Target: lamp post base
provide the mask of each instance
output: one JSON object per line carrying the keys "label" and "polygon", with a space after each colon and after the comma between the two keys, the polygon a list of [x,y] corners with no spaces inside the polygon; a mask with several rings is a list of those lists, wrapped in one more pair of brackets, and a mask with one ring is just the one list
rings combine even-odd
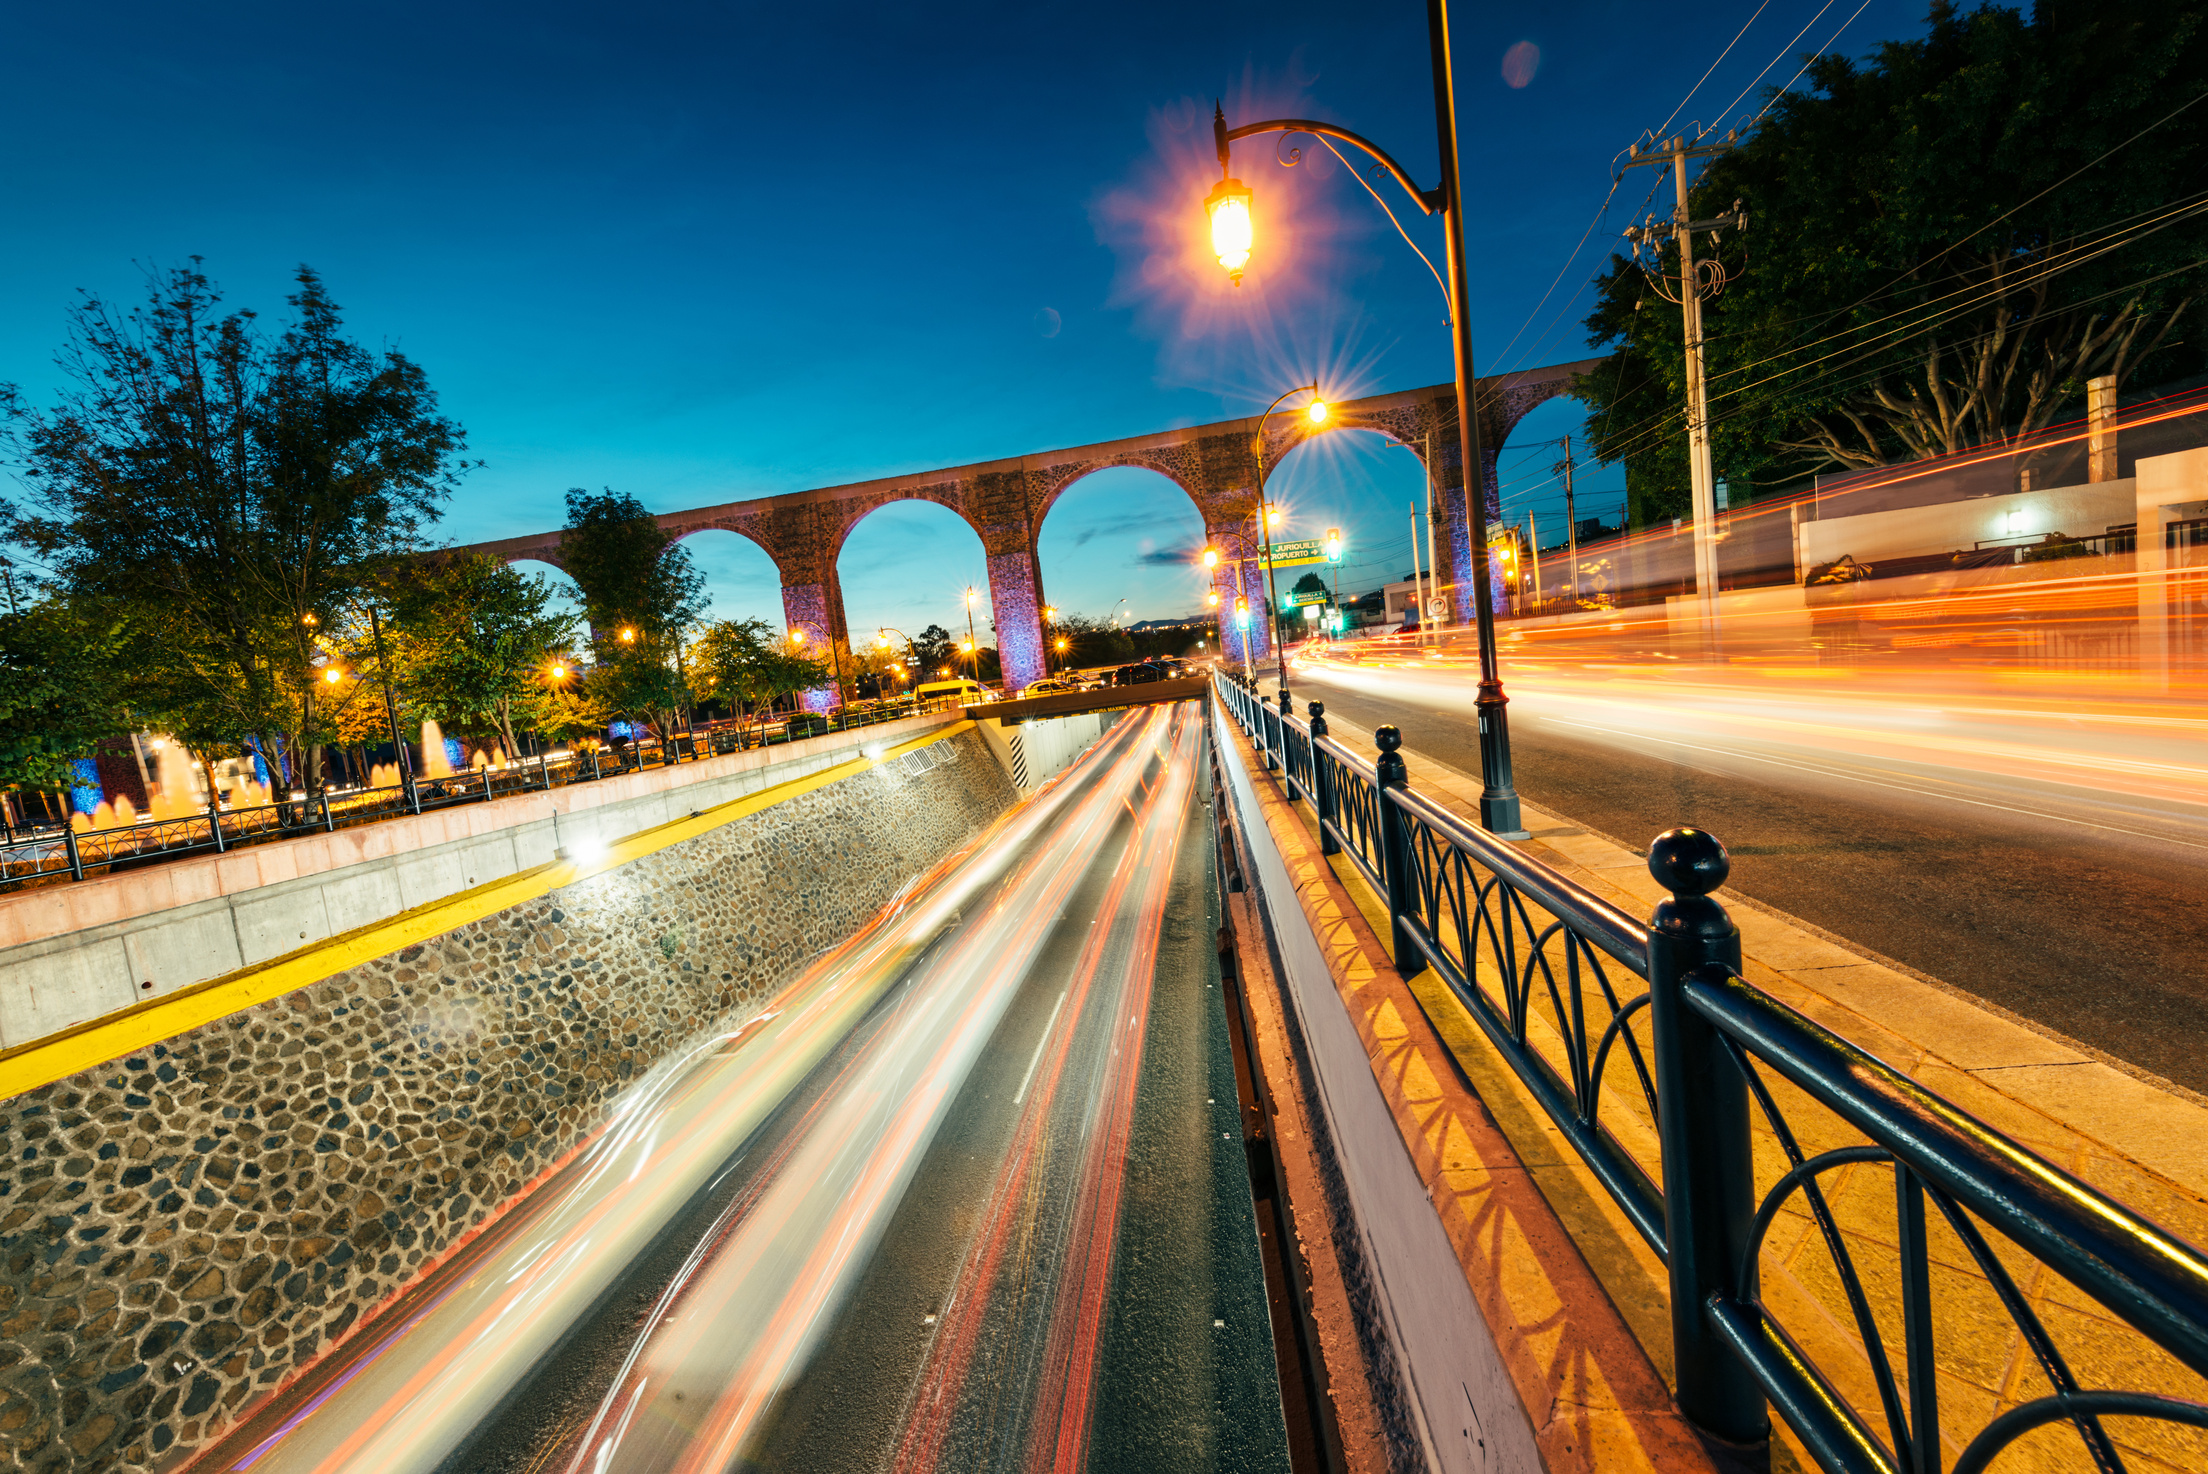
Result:
{"label": "lamp post base", "polygon": [[1522,825],[1520,800],[1514,785],[1507,722],[1507,698],[1498,679],[1492,678],[1481,681],[1477,699],[1483,790],[1480,802],[1481,826],[1501,840],[1523,840],[1531,835]]}

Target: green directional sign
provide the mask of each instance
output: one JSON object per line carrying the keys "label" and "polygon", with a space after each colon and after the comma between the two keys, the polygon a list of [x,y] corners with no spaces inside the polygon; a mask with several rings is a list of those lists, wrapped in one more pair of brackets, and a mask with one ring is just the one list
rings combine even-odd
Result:
{"label": "green directional sign", "polygon": [[1263,560],[1265,566],[1276,568],[1299,566],[1327,562],[1322,542],[1316,539],[1278,542],[1271,544],[1270,558]]}
{"label": "green directional sign", "polygon": [[1331,597],[1324,591],[1292,591],[1283,598],[1283,607],[1288,608],[1313,605],[1326,605]]}

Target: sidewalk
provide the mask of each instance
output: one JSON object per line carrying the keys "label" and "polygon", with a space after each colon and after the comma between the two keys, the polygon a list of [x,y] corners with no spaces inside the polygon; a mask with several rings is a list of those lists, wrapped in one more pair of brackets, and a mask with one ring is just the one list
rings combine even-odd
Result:
{"label": "sidewalk", "polygon": [[[1763,989],[2097,1188],[2196,1244],[2208,1244],[2208,1108],[2134,1077],[1966,998],[1866,957],[1771,910],[1720,892],[1742,933],[1745,975]],[[1655,1367],[1670,1378],[1667,1288],[1663,1268],[1436,975],[1428,971],[1408,984]],[[2051,1390],[2022,1335],[1951,1229],[1934,1219],[1934,1301],[1944,1452],[1949,1461],[1999,1412]],[[1763,1268],[1765,1300],[1862,1415],[1882,1429],[1877,1387],[1824,1239],[1796,1196],[1769,1237]],[[1999,1253],[2082,1385],[2158,1391],[2208,1402],[2208,1386],[2044,1267],[1994,1236]],[[1821,1178],[1892,1356],[1899,1356],[1896,1224],[1890,1171],[1858,1164]],[[1526,851],[1639,918],[1663,896],[1638,853],[1528,804]],[[2134,1469],[2208,1470],[2208,1435],[2133,1419],[2107,1424]],[[1628,1151],[1654,1174],[1657,1158],[1653,1125],[1627,1068],[1614,1059],[1605,1088],[1605,1119]],[[1410,785],[1444,807],[1474,820],[1480,782],[1405,747]],[[1861,1140],[1805,1097],[1771,1076],[1774,1092],[1808,1155]],[[2083,1468],[2084,1450],[2065,1424],[2030,1435],[1999,1461],[2002,1469]],[[1348,856],[1334,856],[1331,868],[1379,935],[1386,913]],[[1759,1194],[1780,1177],[1786,1160],[1759,1113],[1756,1146]],[[1547,1000],[1536,998],[1531,1043],[1561,1067],[1561,1036],[1539,1024]],[[1371,758],[1370,741],[1344,731],[1335,740]],[[1479,983],[1493,994],[1498,982],[1482,958]],[[1305,826],[1316,826],[1309,804],[1295,805]]]}

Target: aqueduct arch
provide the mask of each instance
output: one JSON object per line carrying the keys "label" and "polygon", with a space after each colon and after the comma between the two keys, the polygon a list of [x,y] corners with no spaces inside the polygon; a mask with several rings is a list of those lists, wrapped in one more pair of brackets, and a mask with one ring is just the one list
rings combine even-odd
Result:
{"label": "aqueduct arch", "polygon": [[[1067,487],[1089,473],[1113,466],[1138,466],[1166,476],[1191,496],[1210,539],[1234,556],[1248,541],[1244,528],[1257,507],[1254,419],[1244,418],[989,462],[661,514],[659,524],[679,538],[712,527],[737,532],[765,550],[780,574],[785,615],[849,639],[835,561],[852,527],[868,512],[894,500],[925,499],[947,507],[968,523],[983,542],[1000,657],[1008,684],[1022,685],[1040,678],[1045,668],[1040,609],[1045,604],[1035,544],[1044,515]],[[1335,403],[1326,426],[1313,428],[1299,415],[1278,415],[1266,429],[1268,465],[1300,440],[1346,428],[1376,429],[1430,462],[1440,489],[1455,620],[1471,618],[1472,544],[1452,384]],[[1477,386],[1487,518],[1500,521],[1496,453],[1517,421],[1602,361],[1587,360],[1479,379]],[[560,567],[558,530],[477,545],[477,550],[509,559],[531,558]],[[1262,575],[1254,560],[1236,557],[1226,582],[1263,609]],[[1264,621],[1252,621],[1252,656],[1267,649]],[[1221,633],[1230,656],[1243,653],[1229,621]]]}

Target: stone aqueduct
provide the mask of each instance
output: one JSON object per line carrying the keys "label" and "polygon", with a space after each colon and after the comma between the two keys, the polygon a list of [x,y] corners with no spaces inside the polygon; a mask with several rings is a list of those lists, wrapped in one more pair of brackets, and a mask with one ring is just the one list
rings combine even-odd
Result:
{"label": "stone aqueduct", "polygon": [[[1251,545],[1258,492],[1253,419],[1238,419],[989,462],[662,514],[660,525],[680,538],[715,528],[739,533],[763,549],[779,569],[785,615],[849,639],[836,563],[846,537],[868,513],[894,500],[927,500],[949,508],[971,526],[983,542],[1000,659],[1008,685],[1022,686],[1044,675],[1043,592],[1036,551],[1039,528],[1056,499],[1079,478],[1108,467],[1137,465],[1174,481],[1199,508],[1209,540],[1228,554],[1221,593],[1229,598],[1238,585],[1255,610],[1264,608],[1263,578]],[[1385,434],[1424,459],[1433,452],[1456,620],[1468,619],[1472,550],[1451,384],[1334,403],[1325,426],[1313,429],[1303,415],[1278,414],[1267,428],[1269,466],[1304,439],[1360,428]],[[1573,379],[1601,361],[1585,360],[1477,380],[1488,516],[1498,520],[1496,452],[1517,422],[1536,405],[1569,391]],[[559,531],[477,544],[478,550],[512,561],[527,559],[560,566]],[[1263,655],[1269,641],[1261,619],[1249,631],[1253,655]],[[1221,630],[1235,659],[1242,653],[1230,621]]]}

